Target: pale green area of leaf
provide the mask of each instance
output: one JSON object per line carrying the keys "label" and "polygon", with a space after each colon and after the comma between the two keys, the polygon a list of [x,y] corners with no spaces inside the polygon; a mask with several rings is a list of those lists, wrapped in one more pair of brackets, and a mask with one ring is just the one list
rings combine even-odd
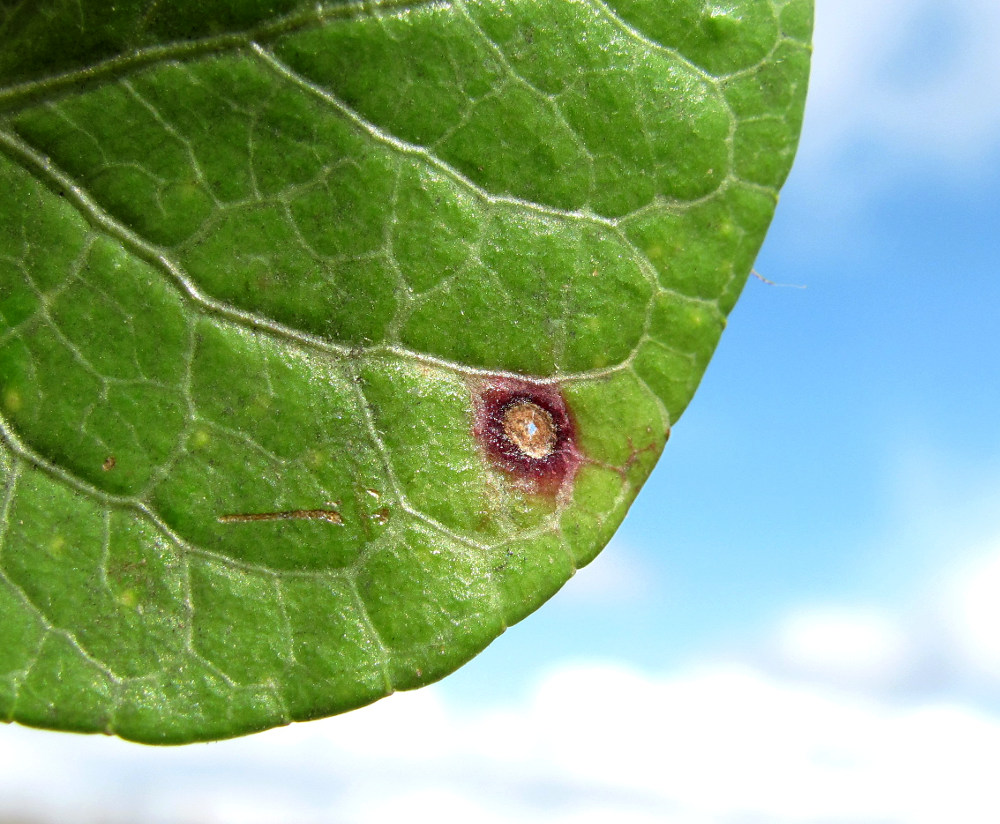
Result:
{"label": "pale green area of leaf", "polygon": [[[50,1],[6,5],[0,13],[0,501],[0,718],[163,743],[222,737],[343,711],[448,674],[544,601],[605,545],[656,461],[669,430],[691,398],[752,264],[795,150],[808,72],[809,0],[742,0],[722,6],[697,0],[481,0],[447,3]],[[473,437],[475,388],[496,373],[549,382],[565,393],[585,463],[559,497],[531,494],[485,460]],[[337,512],[342,523],[318,517],[233,522],[227,515],[319,511]]]}

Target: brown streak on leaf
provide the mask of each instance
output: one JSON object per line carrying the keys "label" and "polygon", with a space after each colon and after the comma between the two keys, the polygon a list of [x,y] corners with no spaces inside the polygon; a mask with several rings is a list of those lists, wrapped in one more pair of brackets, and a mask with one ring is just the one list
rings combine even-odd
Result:
{"label": "brown streak on leaf", "polygon": [[219,523],[246,523],[264,521],[287,520],[323,520],[338,525],[344,525],[343,517],[337,511],[325,509],[300,509],[297,510],[264,513],[226,514],[218,517]]}

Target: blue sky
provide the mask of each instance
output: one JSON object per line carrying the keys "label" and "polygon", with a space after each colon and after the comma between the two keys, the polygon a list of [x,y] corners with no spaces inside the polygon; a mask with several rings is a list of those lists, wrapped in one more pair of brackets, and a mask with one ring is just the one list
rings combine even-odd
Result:
{"label": "blue sky", "polygon": [[1000,434],[1000,338],[995,308],[1000,302],[1000,7],[995,0],[818,0],[815,65],[802,148],[757,267],[768,278],[805,289],[749,283],[701,388],[629,517],[607,550],[550,603],[441,685],[392,698],[350,715],[223,743],[165,751],[17,728],[0,729],[0,815],[49,820],[246,824],[267,821],[369,823],[404,815],[408,821],[717,824],[771,823],[918,824],[1000,821]]}

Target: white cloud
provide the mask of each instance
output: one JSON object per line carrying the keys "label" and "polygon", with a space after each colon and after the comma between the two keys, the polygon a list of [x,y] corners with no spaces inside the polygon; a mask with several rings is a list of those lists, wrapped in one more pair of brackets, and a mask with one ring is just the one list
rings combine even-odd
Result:
{"label": "white cloud", "polygon": [[975,552],[957,549],[955,561],[932,570],[918,595],[897,606],[847,605],[810,606],[787,611],[757,659],[771,672],[867,694],[916,700],[948,695],[1000,702],[1000,539]]}
{"label": "white cloud", "polygon": [[1000,146],[1000,53],[995,44],[1000,27],[1000,5],[991,0],[817,0],[814,57],[800,165],[826,167],[841,163],[840,154],[877,146],[881,166],[886,152],[900,160],[908,156],[923,163],[929,160],[957,171],[971,171]]}
{"label": "white cloud", "polygon": [[907,678],[914,665],[912,643],[895,615],[886,610],[869,607],[810,607],[790,612],[783,620],[776,633],[775,652],[780,661],[797,672],[830,683],[869,689],[889,689]]}
{"label": "white cloud", "polygon": [[[412,822],[499,824],[504,822],[714,824],[756,821],[921,824],[994,822],[1000,819],[1000,800],[994,788],[1000,765],[1000,717],[947,701],[904,706],[775,676],[750,666],[718,665],[655,677],[620,666],[595,664],[554,669],[522,705],[463,713],[449,707],[435,690],[400,695],[348,716],[284,729],[233,742],[171,750],[141,748],[110,740],[64,736],[12,728],[1,731],[0,817],[17,811],[11,800],[32,799],[34,816],[57,821],[71,804],[76,822],[88,821],[78,813],[107,805],[90,820],[251,824],[274,821],[362,824],[402,819]],[[46,764],[44,773],[18,764]]]}
{"label": "white cloud", "polygon": [[957,643],[958,650],[974,673],[987,678],[1000,685],[1000,546],[986,550],[967,563],[954,575],[943,600],[943,612]]}

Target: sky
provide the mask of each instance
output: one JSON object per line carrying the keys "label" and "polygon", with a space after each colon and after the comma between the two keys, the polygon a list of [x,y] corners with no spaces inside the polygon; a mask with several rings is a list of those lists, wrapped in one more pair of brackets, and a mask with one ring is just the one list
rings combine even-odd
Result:
{"label": "sky", "polygon": [[1000,5],[994,0],[817,0],[814,68],[800,153],[756,269],[781,287],[750,280],[701,387],[640,497],[609,547],[546,605],[441,684],[396,696],[336,719],[296,725],[229,742],[163,749],[15,727],[0,728],[0,824],[53,822],[183,824],[372,824],[389,820],[535,824],[922,824],[1000,822],[1000,338],[995,308],[1000,300]]}

